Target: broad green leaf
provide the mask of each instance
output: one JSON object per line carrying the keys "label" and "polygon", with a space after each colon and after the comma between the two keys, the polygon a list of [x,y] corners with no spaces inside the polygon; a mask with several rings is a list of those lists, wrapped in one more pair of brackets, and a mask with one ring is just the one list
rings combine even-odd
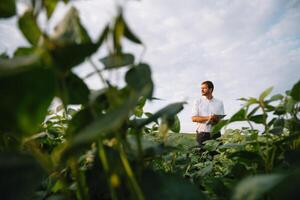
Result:
{"label": "broad green leaf", "polygon": [[286,113],[286,110],[284,106],[282,105],[280,105],[276,107],[274,113],[276,115],[282,115]]}
{"label": "broad green leaf", "polygon": [[87,108],[86,108],[82,110],[81,110],[75,114],[75,115],[69,123],[68,127],[66,131],[67,136],[69,137],[73,137],[81,131],[88,125],[92,122],[94,118],[93,114],[88,106]]}
{"label": "broad green leaf", "polygon": [[293,87],[290,94],[294,100],[298,101],[299,103],[300,99],[300,81],[298,81]]}
{"label": "broad green leaf", "polygon": [[249,106],[254,104],[259,102],[258,101],[256,98],[250,97],[247,101],[245,105],[245,106]]}
{"label": "broad green leaf", "polygon": [[69,70],[70,69],[75,66],[76,66],[81,63],[88,57],[95,53],[102,44],[105,39],[106,39],[108,31],[108,27],[106,27],[95,44],[90,42],[83,43],[79,43],[76,41],[63,42],[55,40],[51,40],[49,43],[50,53],[52,56],[54,63],[55,66],[59,69],[63,71]]}
{"label": "broad green leaf", "polygon": [[55,33],[51,36],[51,40],[55,41],[56,43],[61,45],[64,46],[67,44],[89,44],[92,42],[87,32],[83,26],[82,26],[80,21],[79,14],[76,8],[72,7],[70,9],[64,17],[55,28]]}
{"label": "broad green leaf", "polygon": [[275,107],[271,105],[267,103],[269,102],[265,102],[266,104],[265,103],[265,108],[266,112],[270,112],[275,111],[276,107]]}
{"label": "broad green leaf", "polygon": [[271,87],[267,89],[263,92],[261,94],[259,97],[259,101],[261,102],[264,101],[265,98],[272,92],[273,88],[274,87]]}
{"label": "broad green leaf", "polygon": [[99,60],[104,64],[105,68],[105,69],[109,69],[118,68],[124,66],[130,65],[134,63],[134,56],[131,54],[125,53],[119,54],[112,54],[108,56],[101,59]]}
{"label": "broad green leaf", "polygon": [[4,131],[32,134],[36,131],[40,124],[44,119],[48,108],[54,96],[55,88],[55,81],[53,72],[49,70],[43,69],[30,69],[32,70],[23,71],[15,73],[9,76],[0,76],[0,90],[2,94],[0,108],[0,116],[1,120],[0,125],[0,130]]}
{"label": "broad green leaf", "polygon": [[16,200],[14,199],[23,200],[28,200],[32,197],[35,190],[42,180],[44,175],[44,171],[35,159],[31,156],[23,154],[17,153],[0,153],[0,182],[1,188],[0,186],[1,199],[10,200]]}
{"label": "broad green leaf", "polygon": [[54,60],[54,64],[58,69],[63,70],[63,71],[68,70],[83,62],[84,61],[86,57],[90,56],[100,47],[95,44],[89,43],[87,44],[73,44],[63,45],[61,46],[57,45],[55,49],[51,49],[50,52]]}
{"label": "broad green leaf", "polygon": [[294,109],[297,102],[292,98],[288,98],[285,106],[285,110],[289,113],[293,112]]}
{"label": "broad green leaf", "polygon": [[246,120],[246,110],[242,108],[243,109],[241,109],[231,117],[229,121],[230,123],[233,122],[238,121],[242,121]]}
{"label": "broad green leaf", "polygon": [[52,14],[56,7],[58,2],[60,1],[58,0],[43,0],[44,7],[46,8],[46,11],[48,19],[52,16]]}
{"label": "broad green leaf", "polygon": [[240,98],[236,100],[244,101],[248,101],[248,99],[246,98]]}
{"label": "broad green leaf", "polygon": [[241,163],[246,163],[248,164],[252,162],[257,162],[262,165],[264,165],[264,162],[258,153],[249,151],[243,150],[245,148],[241,148],[240,151],[237,151],[228,155],[228,158],[230,158]]}
{"label": "broad green leaf", "polygon": [[283,127],[276,126],[272,128],[269,132],[275,135],[278,135],[283,133]]}
{"label": "broad green leaf", "polygon": [[21,56],[29,56],[33,54],[34,54],[34,48],[30,47],[20,47],[14,52],[14,56],[12,57]]}
{"label": "broad green leaf", "polygon": [[142,89],[146,87],[150,88],[149,93],[144,97],[149,98],[152,96],[153,88],[153,83],[151,77],[151,72],[150,67],[146,64],[140,64],[136,66],[135,66],[129,70],[126,74],[125,79],[128,84],[129,87],[138,92]]}
{"label": "broad green leaf", "polygon": [[71,146],[76,146],[89,143],[99,138],[105,138],[107,134],[118,129],[119,129],[126,119],[128,117],[130,110],[132,110],[136,104],[138,100],[136,96],[134,95],[133,95],[127,98],[121,105],[117,106],[109,112],[108,112],[104,115],[98,117],[90,123],[73,138],[71,140]]}
{"label": "broad green leaf", "polygon": [[230,192],[231,194],[230,188],[226,185],[228,185],[228,179],[219,177],[211,177],[209,178],[204,178],[204,182],[205,190],[211,194],[215,194],[220,197],[221,197],[224,199],[230,199]]}
{"label": "broad green leaf", "polygon": [[216,151],[218,147],[220,144],[220,142],[215,140],[208,140],[204,142],[204,144],[203,148],[208,151]]}
{"label": "broad green leaf", "polygon": [[178,102],[180,103],[176,103],[170,104],[162,109],[155,113],[151,116],[149,118],[136,120],[135,122],[136,126],[140,128],[150,123],[155,121],[159,118],[161,117],[170,118],[174,116],[178,113],[183,109],[183,104],[185,104],[185,102]]}
{"label": "broad green leaf", "polygon": [[174,175],[168,174],[164,174],[157,172],[145,171],[142,176],[141,181],[142,179],[141,186],[143,191],[146,199],[151,199],[156,200],[163,199],[186,200],[203,200],[207,199],[206,195],[194,185],[187,180],[181,178]]}
{"label": "broad green leaf", "polygon": [[256,123],[260,124],[264,124],[266,120],[266,116],[263,114],[259,115],[255,115],[250,117],[249,120]]}
{"label": "broad green leaf", "polygon": [[204,176],[205,176],[212,172],[213,168],[213,163],[209,163],[209,165],[208,165],[197,172],[197,175],[204,178]]}
{"label": "broad green leaf", "polygon": [[228,124],[229,121],[227,120],[223,120],[219,121],[216,125],[213,126],[212,133],[214,134],[220,131],[224,126]]}
{"label": "broad green leaf", "polygon": [[270,175],[258,175],[244,179],[239,183],[235,189],[233,196],[233,200],[253,200],[260,199],[266,194],[273,188],[277,185],[284,179],[283,175],[276,174],[272,174]]}
{"label": "broad green leaf", "polygon": [[266,102],[268,103],[279,100],[281,100],[285,97],[283,95],[279,94],[275,95],[274,95],[267,101]]}
{"label": "broad green leaf", "polygon": [[16,7],[15,0],[1,0],[0,7],[0,18],[7,18],[15,15],[16,13]]}
{"label": "broad green leaf", "polygon": [[141,40],[133,33],[122,16],[122,20],[124,25],[124,36],[131,41],[138,44],[142,44]]}
{"label": "broad green leaf", "polygon": [[39,56],[35,54],[31,54],[33,55],[25,56],[18,56],[14,58],[10,59],[1,59],[0,57],[0,77],[2,76],[6,76],[15,74],[30,70],[30,69],[42,67],[40,66],[42,65],[40,56]]}
{"label": "broad green leaf", "polygon": [[60,87],[59,97],[61,98],[65,105],[72,104],[87,104],[89,99],[89,96],[90,92],[87,86],[84,82],[83,80],[73,73],[69,73],[60,83]]}
{"label": "broad green leaf", "polygon": [[19,26],[20,29],[25,37],[28,41],[30,43],[34,46],[37,46],[40,38],[42,34],[42,32],[39,27],[37,23],[36,18],[34,15],[33,10],[30,10],[26,12],[20,17],[18,22]]}
{"label": "broad green leaf", "polygon": [[229,143],[222,145],[218,148],[221,149],[234,149],[232,148],[240,150],[244,150],[245,146],[244,144],[232,143]]}
{"label": "broad green leaf", "polygon": [[96,44],[99,48],[104,41],[105,39],[106,41],[109,31],[109,25],[107,25],[102,32],[100,36],[99,34],[99,37],[96,43]]}
{"label": "broad green leaf", "polygon": [[248,113],[247,118],[249,118],[255,114],[256,112],[260,107],[261,106],[255,106],[257,107],[253,108],[251,112],[249,112],[249,115]]}
{"label": "broad green leaf", "polygon": [[180,121],[177,115],[175,115],[174,118],[173,122],[169,128],[170,128],[170,130],[176,133],[179,133],[180,131]]}

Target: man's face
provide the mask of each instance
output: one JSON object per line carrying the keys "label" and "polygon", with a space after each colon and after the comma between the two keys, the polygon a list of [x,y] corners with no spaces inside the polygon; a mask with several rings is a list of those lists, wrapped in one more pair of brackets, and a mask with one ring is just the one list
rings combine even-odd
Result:
{"label": "man's face", "polygon": [[206,96],[211,94],[212,93],[212,89],[209,89],[207,85],[206,84],[202,84],[201,87],[202,96]]}

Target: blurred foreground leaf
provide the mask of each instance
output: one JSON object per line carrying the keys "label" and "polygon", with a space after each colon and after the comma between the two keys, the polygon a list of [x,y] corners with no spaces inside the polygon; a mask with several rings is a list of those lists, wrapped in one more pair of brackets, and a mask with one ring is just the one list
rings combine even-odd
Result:
{"label": "blurred foreground leaf", "polygon": [[0,182],[1,188],[0,186],[1,199],[6,200],[17,200],[15,199],[22,200],[31,199],[35,190],[42,180],[44,172],[35,159],[31,156],[18,153],[0,153]]}

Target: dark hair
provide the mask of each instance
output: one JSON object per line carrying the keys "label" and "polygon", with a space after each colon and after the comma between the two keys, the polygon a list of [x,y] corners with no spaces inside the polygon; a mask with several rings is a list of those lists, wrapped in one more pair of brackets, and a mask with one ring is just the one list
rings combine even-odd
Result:
{"label": "dark hair", "polygon": [[202,82],[202,84],[206,84],[210,90],[211,88],[213,92],[214,89],[214,86],[212,82],[210,81],[206,81]]}

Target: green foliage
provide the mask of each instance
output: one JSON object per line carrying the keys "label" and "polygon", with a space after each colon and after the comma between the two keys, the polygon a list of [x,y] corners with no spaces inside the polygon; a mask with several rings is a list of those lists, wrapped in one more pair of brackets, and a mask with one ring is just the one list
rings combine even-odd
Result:
{"label": "green foliage", "polygon": [[18,24],[19,22],[19,27],[25,37],[33,46],[37,46],[42,33],[36,21],[36,17],[34,15],[34,11],[32,10],[28,10],[30,11],[26,11],[19,19]]}
{"label": "green foliage", "polygon": [[[33,193],[39,183],[42,179],[44,174],[43,170],[36,160],[32,156],[22,153],[0,153],[0,167],[1,177],[0,181],[1,189],[0,188],[1,194],[1,198],[6,199],[19,199],[21,200],[30,199],[30,197]],[[15,188],[19,188],[16,193]]]}
{"label": "green foliage", "polygon": [[[214,128],[215,133],[228,124],[239,121],[249,122],[249,128],[227,130],[219,139],[206,141],[203,146],[197,146],[194,135],[180,134],[180,122],[177,114],[184,108],[185,102],[172,103],[154,113],[145,112],[144,107],[148,100],[157,100],[153,96],[154,85],[149,64],[137,60],[132,53],[124,53],[122,44],[124,37],[137,45],[143,45],[142,40],[131,30],[123,16],[122,8],[118,8],[116,16],[105,27],[94,43],[80,21],[79,12],[72,6],[50,35],[38,26],[37,20],[45,11],[49,21],[60,0],[32,0],[28,10],[18,18],[19,29],[31,45],[30,47],[19,47],[11,58],[4,54],[0,55],[0,87],[2,94],[0,109],[0,146],[1,198],[10,199],[162,199],[242,199],[246,197],[250,199],[281,197],[287,196],[291,199],[296,195],[299,175],[300,124],[299,119],[299,82],[285,95],[278,94],[268,98],[273,88],[268,88],[257,98],[241,98],[246,104],[230,118],[219,122]],[[91,91],[82,79],[71,70],[86,60],[89,62],[95,70],[90,74],[99,76],[103,88],[97,91]],[[124,78],[125,86],[112,85],[110,79],[103,76],[103,71],[110,73],[122,67],[126,72]],[[14,1],[4,1],[0,7],[2,19],[16,14]],[[94,63],[91,58],[99,48],[109,49],[106,55]],[[56,96],[63,103],[52,110],[48,109]],[[262,124],[265,128],[262,133],[252,127],[252,123]],[[288,182],[294,183],[295,187],[286,188]],[[98,69],[101,64],[105,65],[102,70]],[[278,196],[271,196],[273,191]]]}
{"label": "green foliage", "polygon": [[15,0],[2,0],[2,1],[0,5],[0,18],[7,18],[15,15],[16,11],[16,9]]}

